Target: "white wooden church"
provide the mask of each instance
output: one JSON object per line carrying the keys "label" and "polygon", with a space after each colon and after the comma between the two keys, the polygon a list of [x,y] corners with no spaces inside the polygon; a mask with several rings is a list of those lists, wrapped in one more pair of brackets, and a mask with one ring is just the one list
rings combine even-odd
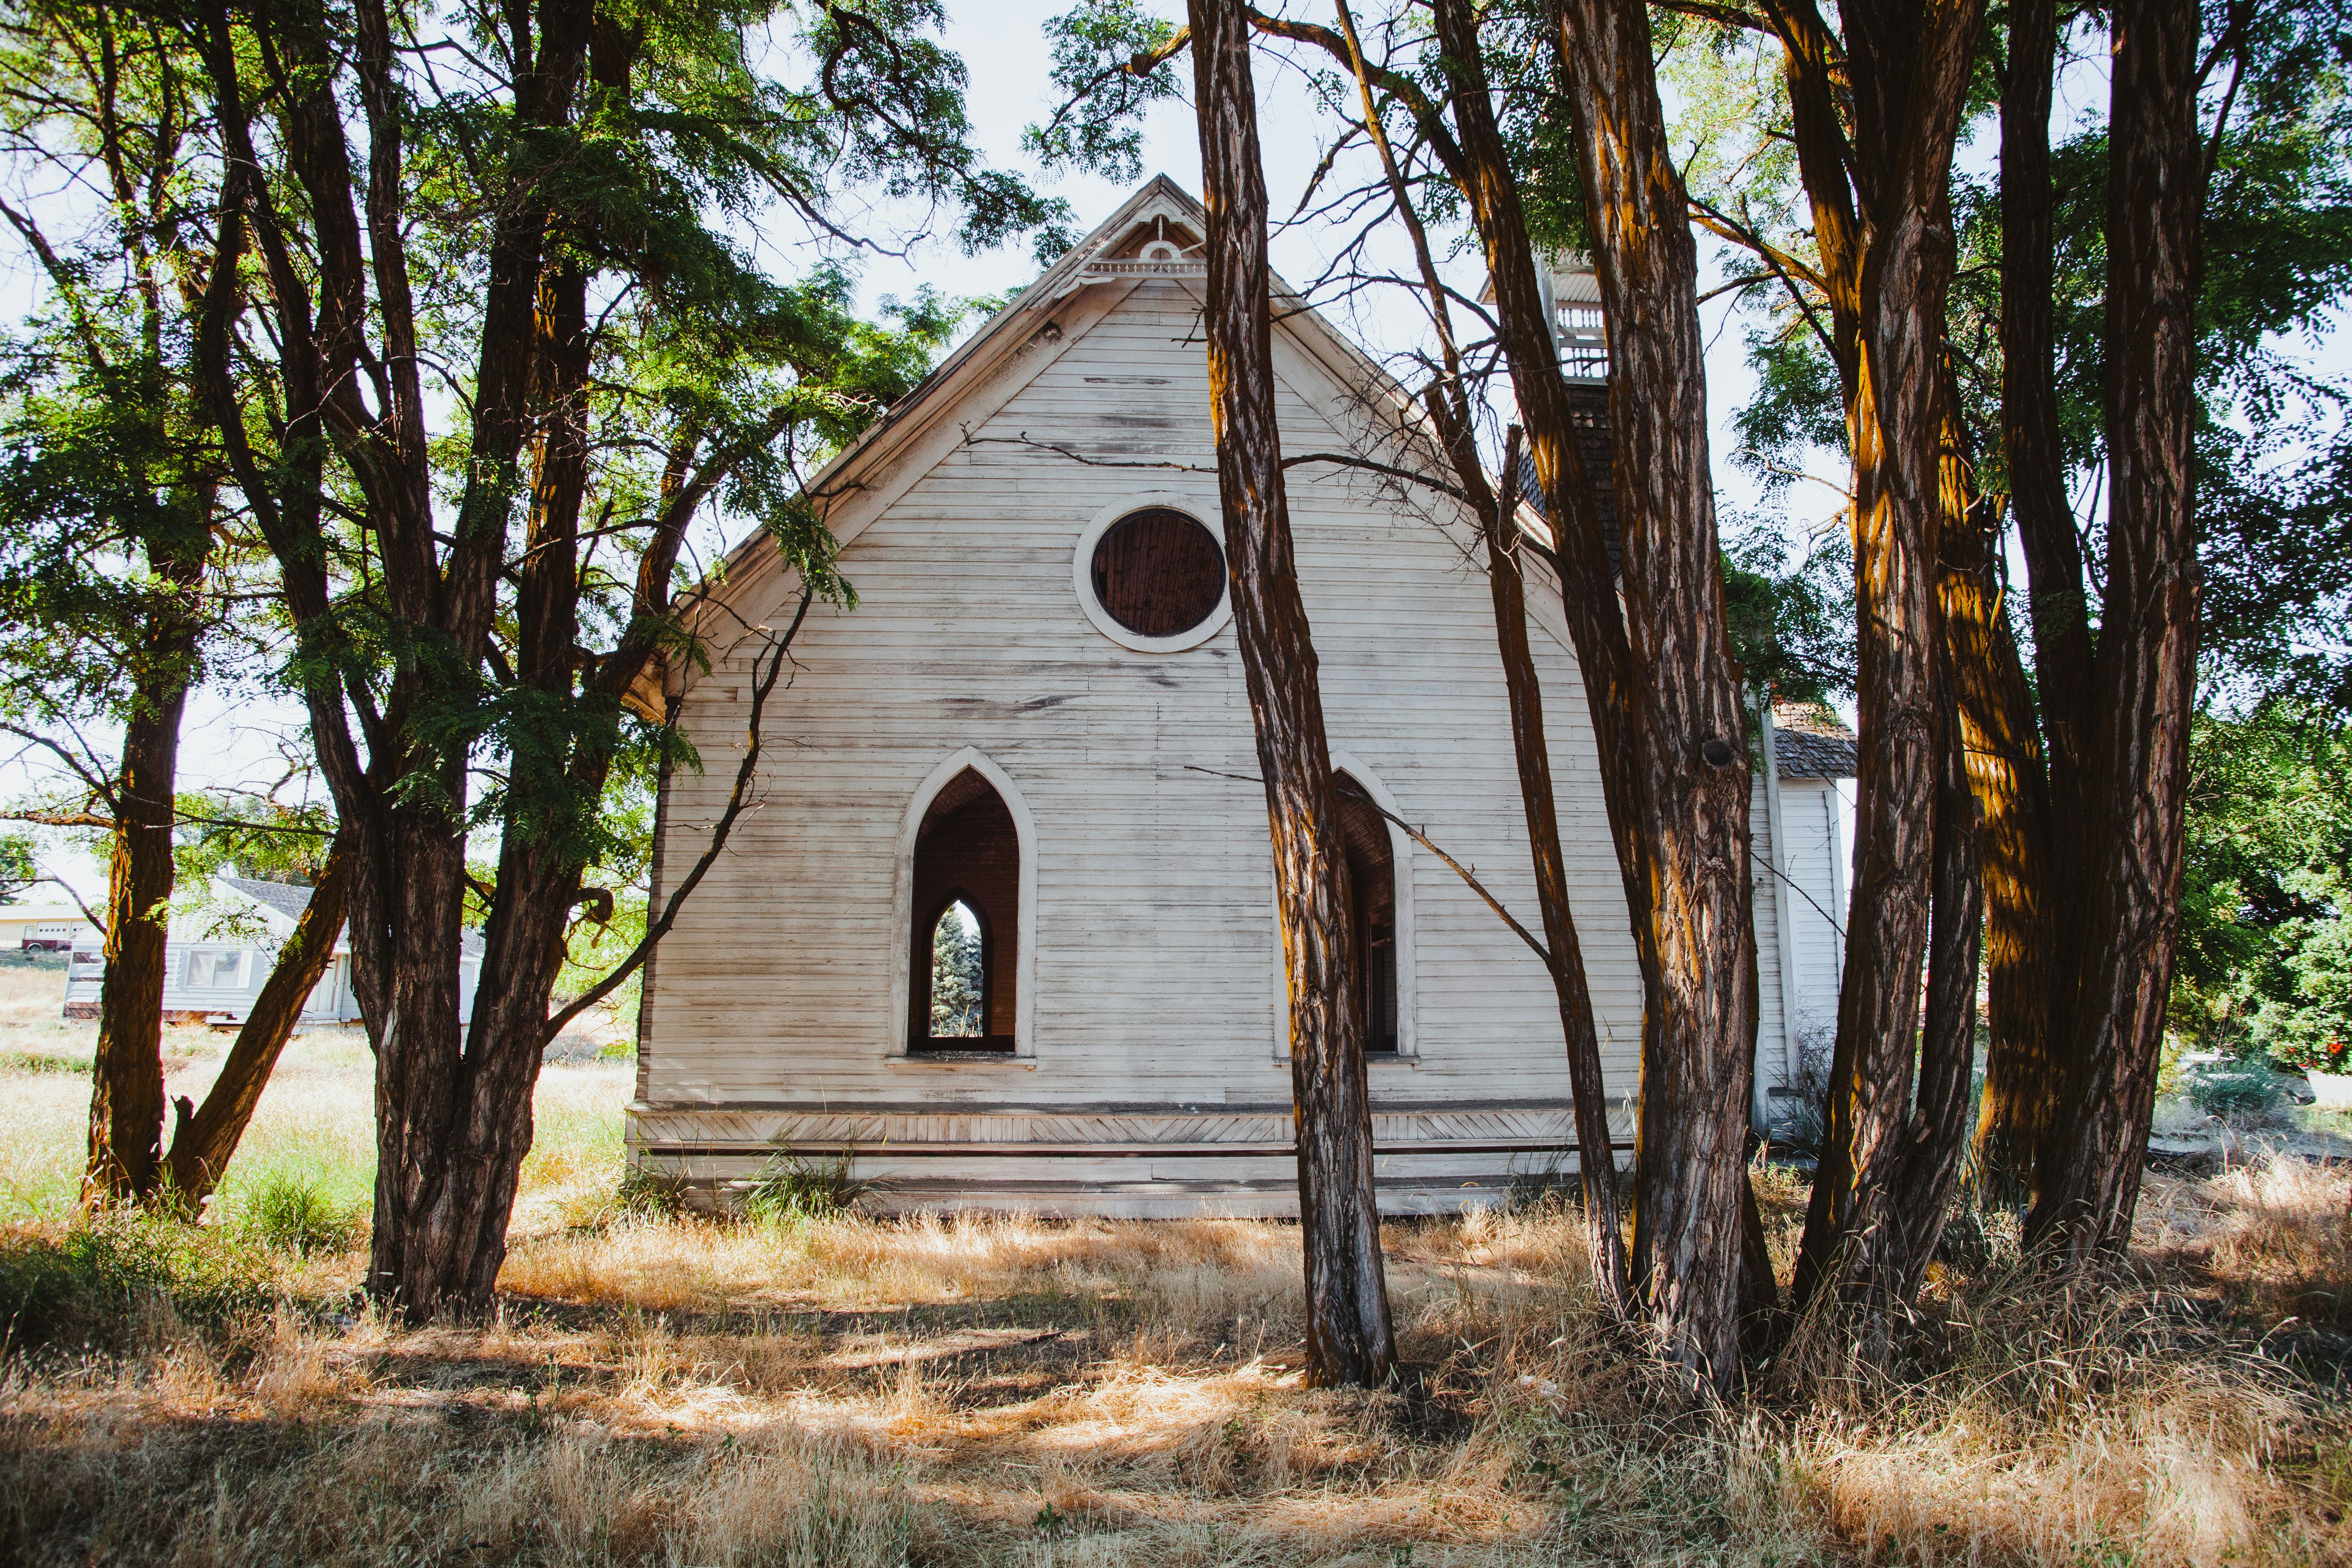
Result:
{"label": "white wooden church", "polygon": [[[887,1205],[1142,1215],[1296,1213],[1289,1082],[1270,850],[1243,674],[1229,624],[1201,310],[1202,211],[1188,195],[1159,177],[987,324],[817,479],[858,606],[811,616],[769,710],[759,797],[646,972],[628,1149],[636,1166],[720,1190],[783,1152],[850,1156]],[[1475,524],[1437,496],[1402,499],[1359,469],[1309,463],[1289,470],[1290,511],[1336,763],[1383,807],[1422,827],[1533,925],[1534,889]],[[1347,824],[1372,1031],[1370,1077],[1382,1208],[1417,1213],[1497,1200],[1513,1181],[1576,1168],[1568,1079],[1552,988],[1537,961],[1448,868],[1362,808]],[[1777,779],[1758,779],[1755,868],[1761,1005],[1757,1115],[1835,1011],[1843,892],[1833,776],[1852,773],[1850,737],[1782,730]],[[1560,815],[1623,1158],[1638,1086],[1639,983],[1557,584],[1529,584]],[[1381,368],[1295,297],[1277,301],[1275,347],[1286,451],[1395,456],[1403,405]],[[656,903],[701,851],[735,774],[753,643],[700,672],[668,673],[706,771],[671,775],[659,805]],[[785,625],[799,595],[758,536],[730,561],[711,627]],[[1572,274],[1556,281],[1564,334],[1591,333],[1590,299]]]}

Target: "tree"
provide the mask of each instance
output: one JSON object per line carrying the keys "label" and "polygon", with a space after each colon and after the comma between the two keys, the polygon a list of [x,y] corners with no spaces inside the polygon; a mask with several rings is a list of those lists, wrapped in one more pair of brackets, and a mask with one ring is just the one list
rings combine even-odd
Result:
{"label": "tree", "polygon": [[934,934],[931,968],[930,1034],[941,1037],[981,1035],[987,1032],[982,1014],[984,978],[980,934],[963,906],[957,903],[940,915]]}
{"label": "tree", "polygon": [[[66,766],[84,797],[64,813],[32,812],[53,824],[100,827],[109,836],[110,872],[85,1191],[91,1197],[145,1199],[161,1181],[163,1092],[160,1042],[180,725],[214,612],[207,589],[221,519],[207,414],[185,375],[188,341],[233,310],[241,235],[233,225],[206,226],[213,192],[202,160],[204,106],[188,78],[189,53],[170,25],[108,7],[68,5],[22,9],[7,16],[0,106],[12,160],[97,194],[95,216],[57,215],[83,227],[78,240],[52,232],[44,214],[6,207],[4,216],[44,273],[53,312],[30,341],[14,345],[6,438],[12,458],[0,498],[12,521],[0,583],[10,607],[14,662],[51,674],[12,693],[9,728]],[[80,726],[95,717],[121,726],[120,748],[108,759],[83,742]]]}
{"label": "tree", "polygon": [[[1937,855],[1973,857],[1973,833],[1937,820],[1937,805],[1959,749],[1938,662],[1948,657],[1935,580],[1939,528],[1945,510],[1943,327],[1953,262],[1948,174],[1967,102],[1981,6],[1975,3],[1847,5],[1834,32],[1809,0],[1749,19],[1780,45],[1798,165],[1810,203],[1816,261],[1792,257],[1717,214],[1713,219],[1792,283],[1801,279],[1827,302],[1826,349],[1836,368],[1853,468],[1860,743],[1853,905],[1831,1075],[1829,1127],[1799,1259],[1799,1297],[1828,1291],[1881,1315],[1925,1265],[1916,1239],[1932,1244],[1948,1187],[1934,1179],[1948,1162],[1907,1160],[1922,963],[1929,951],[1932,888],[1967,881]],[[1927,1038],[1948,1045],[1969,1033],[1931,1017]],[[1932,1142],[1952,1137],[1948,1116],[1919,1129]],[[1952,1065],[1931,1058],[1924,1070],[1942,1082]],[[1928,994],[1957,1000],[1961,987],[1948,983]],[[1946,951],[1971,945],[1956,932]]]}
{"label": "tree", "polygon": [[[2059,1107],[2039,1158],[2026,1237],[2075,1266],[2126,1245],[2145,1159],[2174,957],[2190,719],[2194,711],[2197,606],[2193,432],[2196,421],[2196,322],[2207,153],[2200,126],[2199,12],[2190,0],[2147,0],[2116,6],[2107,241],[2108,464],[2106,580],[2093,669],[2048,670],[2047,680],[2070,687],[2091,721],[2082,773],[2094,853],[2087,860]],[[2046,582],[2053,565],[2029,550],[2029,569]],[[2056,592],[2079,591],[2060,567]]]}
{"label": "tree", "polygon": [[[2112,152],[2128,116],[2051,146],[2053,79],[2090,24],[2074,9],[2030,2],[2008,8],[1979,64],[1978,102],[1999,92],[2002,172],[1998,192],[1963,178],[1953,185],[1958,244],[1969,265],[1948,298],[1944,445],[1962,482],[1949,488],[1937,566],[1958,706],[1982,830],[1991,1037],[1971,1180],[1981,1201],[2024,1206],[2053,1126],[2100,1140],[2112,1167],[2137,1136],[2108,1118],[2136,1119],[2148,1086],[2136,1077],[2119,1092],[2067,1087],[2079,1051],[2118,992],[2082,1012],[2086,976],[2116,942],[2159,964],[2166,898],[2155,871],[2174,784],[2158,776],[2153,834],[2116,819],[2109,803],[2140,788],[2101,774],[2099,726],[2116,713],[2116,665],[2155,624],[2137,621],[2121,642],[2106,637],[2117,566],[2146,565],[2148,542],[2117,548],[2113,489],[2102,507],[2096,483],[2114,472],[2109,424],[2131,355],[2116,337],[2153,264],[2141,242],[2128,279],[2115,248],[2127,219],[2111,207]],[[2230,239],[2200,247],[2192,372],[2189,440],[2203,603],[2196,633],[2207,700],[2244,706],[2269,692],[2309,697],[2340,688],[2346,667],[2339,637],[2352,563],[2336,502],[2347,468],[2343,388],[2284,347],[2352,283],[2352,222],[2338,6],[2221,7],[2210,18],[2190,89],[2202,147],[2202,227]],[[1773,174],[1775,155],[1716,128],[1710,223],[1764,259],[1752,281],[1781,297],[1774,329],[1749,339],[1766,392],[1741,417],[1759,469],[1786,472],[1798,447],[1845,445],[1825,420],[1832,365],[1812,284],[1774,258],[1805,244],[1776,208],[1769,178],[1736,186],[1727,171]],[[2029,571],[2024,595],[2000,593],[2002,512],[2014,519]],[[2177,752],[2182,718],[2165,704],[2140,713],[2146,741]],[[2141,889],[2103,914],[2089,906],[2101,884]],[[1738,93],[1700,93],[1727,121],[1740,113]],[[2119,1244],[2129,1216],[2113,1212],[2095,1251]],[[2130,1026],[2132,1059],[2152,1071],[2149,1037]],[[2022,599],[2031,648],[2003,606]],[[2129,1205],[2121,1177],[2099,1202]]]}
{"label": "tree", "polygon": [[[1618,595],[1614,563],[1595,508],[1537,277],[1519,167],[1496,114],[1480,16],[1441,0],[1419,73],[1365,59],[1352,18],[1341,12],[1342,30],[1250,12],[1257,30],[1314,47],[1394,102],[1411,122],[1413,147],[1475,227],[1495,286],[1495,323],[1547,511],[1562,542],[1555,561],[1599,744],[1603,788],[1645,984],[1643,1141],[1638,1169],[1634,1274],[1644,1317],[1669,1357],[1722,1386],[1734,1375],[1740,1287],[1761,1235],[1743,1219],[1745,1126],[1755,1017],[1746,867],[1748,784],[1738,679],[1729,667],[1705,442],[1691,248],[1651,240],[1653,201],[1675,177],[1656,138],[1656,93],[1629,107],[1612,85],[1610,132],[1627,139],[1579,166],[1582,202],[1631,201],[1626,226],[1609,227],[1615,282],[1604,282],[1612,330],[1637,334],[1615,424],[1617,497],[1629,566],[1645,584]],[[1107,5],[1063,18],[1062,79],[1079,101],[1100,90],[1106,117],[1128,112],[1141,94],[1110,84],[1154,71],[1184,40]],[[1543,884],[1545,788],[1526,764],[1534,687],[1513,667],[1510,605],[1496,604],[1534,853]],[[1581,1057],[1564,902],[1545,911],[1550,944],[1532,943],[1554,969],[1573,1072]],[[1117,153],[1129,144],[1066,111],[1034,137],[1038,145]],[[1646,33],[1612,13],[1608,70],[1643,54],[1633,97],[1647,76]],[[1448,421],[1444,370],[1431,417],[1458,477],[1475,458]],[[1536,144],[1570,146],[1569,109],[1554,98]],[[1549,52],[1584,46],[1546,22],[1537,36]],[[1384,176],[1392,200],[1400,184],[1417,186],[1433,177],[1417,170]],[[1467,478],[1456,489],[1483,519],[1492,509]],[[1594,1256],[1606,1295],[1612,1247],[1599,1236]],[[1596,1116],[1579,1141],[1606,1146],[1605,1121]],[[1597,1089],[1580,1089],[1580,1118],[1597,1110]],[[1442,297],[1444,288],[1423,275],[1415,287]]]}
{"label": "tree", "polygon": [[[348,30],[322,5],[208,10],[194,25],[227,171],[226,209],[249,228],[268,307],[256,334],[207,333],[197,356],[235,483],[272,552],[297,641],[291,668],[348,847],[354,979],[378,1064],[378,1171],[368,1289],[414,1320],[486,1307],[495,1286],[544,1041],[643,962],[741,810],[761,751],[760,713],[782,670],[791,628],[728,628],[733,658],[750,650],[752,730],[715,841],[614,974],[550,1016],[575,910],[608,912],[610,893],[583,880],[611,846],[600,805],[614,777],[695,763],[656,700],[633,694],[651,664],[709,658],[675,584],[697,514],[721,504],[766,526],[810,601],[853,602],[800,466],[845,440],[920,377],[958,312],[928,296],[885,329],[857,320],[837,264],[779,283],[726,235],[728,221],[782,216],[843,249],[879,244],[831,216],[835,181],[961,214],[968,245],[1036,227],[1059,244],[1061,208],[982,165],[965,143],[961,64],[923,35],[940,16],[925,0],[821,4],[763,55],[751,40],[771,7],[646,8],[553,0],[535,9],[464,8],[452,18],[467,47],[427,70],[380,0],[360,0]],[[486,906],[481,977],[470,1017],[458,1016],[458,930],[469,891]],[[454,429],[436,434],[430,365],[460,367]],[[496,835],[495,880],[471,889],[466,847],[470,832]],[[764,61],[806,68],[806,88],[762,74]]]}
{"label": "tree", "polygon": [[1318,1383],[1375,1386],[1390,1379],[1395,1365],[1375,1203],[1362,1007],[1353,969],[1352,907],[1311,639],[1293,556],[1274,393],[1265,190],[1256,129],[1249,16],[1242,0],[1190,0],[1191,29],[1208,226],[1207,306],[1204,318],[1232,600],[1267,801],[1290,1009],[1290,1040],[1308,1327],[1309,1376]]}

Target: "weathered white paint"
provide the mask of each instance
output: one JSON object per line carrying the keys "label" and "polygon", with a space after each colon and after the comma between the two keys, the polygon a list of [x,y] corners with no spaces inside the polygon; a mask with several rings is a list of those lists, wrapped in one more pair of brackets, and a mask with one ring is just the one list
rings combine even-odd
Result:
{"label": "weathered white paint", "polygon": [[[1229,623],[1181,649],[1139,649],[1087,614],[1086,536],[1152,495],[1209,521],[1219,516],[1197,281],[1182,276],[1119,277],[1055,296],[1087,258],[1081,247],[820,478],[859,607],[811,615],[766,720],[772,749],[751,813],[665,942],[648,994],[631,1157],[710,1182],[745,1178],[778,1146],[846,1146],[906,1204],[996,1203],[1104,1213],[1285,1212],[1295,1204],[1272,868],[1251,717]],[[1401,503],[1362,473],[1328,464],[1289,470],[1291,521],[1336,763],[1466,865],[1528,925],[1537,918],[1504,690],[1472,520],[1433,493]],[[1556,1002],[1542,965],[1451,871],[1391,829],[1398,879],[1400,1057],[1371,1070],[1383,1206],[1402,1211],[1486,1200],[1573,1137]],[[935,792],[967,764],[983,772],[1014,815],[1024,853],[1015,1058],[943,1061],[906,1055],[913,837]],[[1612,1103],[1638,1086],[1641,993],[1580,684],[1553,587],[1537,574],[1530,590],[1571,898],[1584,945]],[[1398,453],[1385,380],[1309,311],[1277,312],[1278,412],[1288,452]],[[663,814],[666,853],[690,861],[723,803],[750,684],[749,649],[718,653],[708,675],[683,671],[683,726],[712,768],[672,775]],[[734,615],[770,625],[793,589],[759,540],[737,553],[721,591]],[[1099,232],[1112,241],[1157,220],[1199,227],[1191,199],[1156,181]],[[1154,463],[1149,491],[1112,462]]]}

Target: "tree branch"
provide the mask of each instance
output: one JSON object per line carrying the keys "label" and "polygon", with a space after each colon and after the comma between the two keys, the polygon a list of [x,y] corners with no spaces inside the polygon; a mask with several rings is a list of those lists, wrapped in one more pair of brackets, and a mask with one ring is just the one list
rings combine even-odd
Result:
{"label": "tree branch", "polygon": [[[1533,951],[1549,973],[1557,973],[1557,966],[1549,949],[1510,914],[1507,908],[1477,879],[1473,868],[1466,868],[1411,824],[1381,806],[1353,783],[1335,774],[1333,787],[1336,794],[1362,802],[1452,868],[1496,916]],[[1227,773],[1187,763],[1185,769],[1215,777],[1263,785],[1263,781],[1255,776]]]}
{"label": "tree branch", "polygon": [[[1172,471],[1213,476],[1217,469],[1182,462],[1093,458],[1066,447],[1029,437],[1025,431],[1010,437],[974,437],[966,426],[963,440],[964,445],[1001,444],[1049,452],[1087,467]],[[1351,454],[1330,452],[1316,452],[1286,457],[1280,464],[1285,468],[1319,463],[1358,469],[1419,485],[1466,502],[1471,499],[1456,487],[1422,473]]]}
{"label": "tree branch", "polygon": [[814,591],[804,584],[793,620],[783,635],[775,641],[764,672],[756,673],[748,721],[746,750],[727,803],[712,830],[711,840],[637,944],[601,982],[548,1019],[541,1039],[542,1046],[575,1018],[608,996],[642,965],[660,940],[671,930],[683,905],[725,849],[731,830],[749,803],[750,791],[763,748],[762,719],[765,706],[778,680],[790,648],[812,605]]}

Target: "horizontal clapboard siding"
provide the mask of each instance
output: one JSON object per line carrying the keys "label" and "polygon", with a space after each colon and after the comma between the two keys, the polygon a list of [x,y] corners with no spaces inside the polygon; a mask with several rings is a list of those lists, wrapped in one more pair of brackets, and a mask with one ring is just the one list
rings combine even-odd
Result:
{"label": "horizontal clapboard siding", "polygon": [[[760,799],[661,948],[640,1091],[653,1105],[786,1104],[845,1114],[885,1102],[976,1108],[1286,1102],[1270,860],[1251,721],[1232,628],[1178,655],[1133,653],[1093,629],[1073,590],[1072,550],[1089,519],[1140,491],[1175,492],[1215,526],[1214,455],[1195,298],[1183,284],[1139,285],[985,420],[858,534],[841,561],[860,598],[854,613],[814,613],[795,646],[791,686],[772,700]],[[1538,923],[1486,585],[1465,556],[1467,535],[1399,505],[1358,474],[1307,466],[1289,471],[1292,521],[1332,744],[1361,760],[1409,818],[1468,866],[1531,927]],[[967,745],[986,753],[1015,784],[1036,826],[1034,1066],[967,1070],[892,1061],[897,849],[916,789],[946,757]],[[1568,1097],[1553,992],[1535,958],[1441,862],[1417,847],[1398,863],[1412,883],[1416,1063],[1378,1067],[1374,1087],[1408,1079],[1414,1102]],[[1573,658],[1537,634],[1571,885],[1615,1098],[1632,1094],[1638,1078],[1639,985]],[[749,664],[727,658],[690,687],[683,721],[706,765],[670,783],[665,865],[690,864],[727,793],[744,718]],[[1338,392],[1293,353],[1278,407],[1288,450],[1340,450],[1349,442],[1324,415]],[[1188,464],[1202,472],[1092,467],[1022,443],[1025,437],[1105,460]]]}

